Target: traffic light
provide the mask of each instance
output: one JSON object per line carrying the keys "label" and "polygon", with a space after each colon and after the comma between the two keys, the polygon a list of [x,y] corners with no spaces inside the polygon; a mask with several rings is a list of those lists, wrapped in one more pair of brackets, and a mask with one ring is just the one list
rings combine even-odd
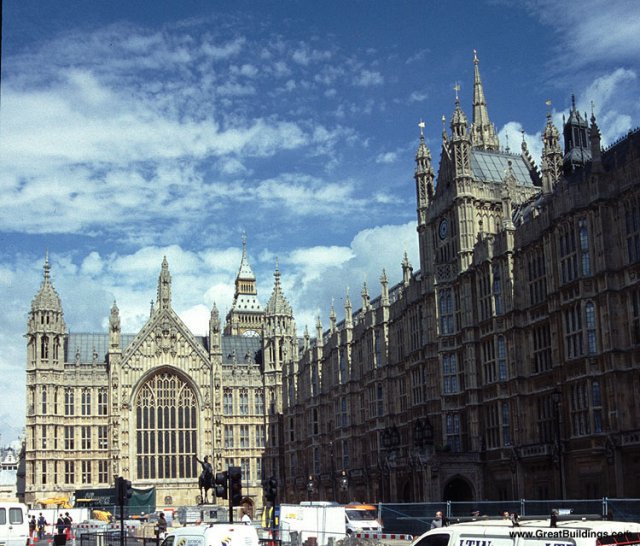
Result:
{"label": "traffic light", "polygon": [[227,491],[228,475],[226,471],[215,474],[215,491],[216,497],[220,498],[227,499],[228,495]]}
{"label": "traffic light", "polygon": [[241,468],[236,466],[231,466],[228,471],[229,479],[229,491],[231,503],[230,502],[231,506],[240,506],[242,501],[242,479]]}
{"label": "traffic light", "polygon": [[277,495],[277,481],[274,477],[270,477],[265,483],[264,487],[266,500],[271,502],[275,504],[275,502]]}
{"label": "traffic light", "polygon": [[131,481],[127,480],[124,477],[120,476],[116,478],[115,490],[116,488],[117,505],[122,506],[128,504],[128,501],[131,497],[133,492],[132,489],[132,485]]}

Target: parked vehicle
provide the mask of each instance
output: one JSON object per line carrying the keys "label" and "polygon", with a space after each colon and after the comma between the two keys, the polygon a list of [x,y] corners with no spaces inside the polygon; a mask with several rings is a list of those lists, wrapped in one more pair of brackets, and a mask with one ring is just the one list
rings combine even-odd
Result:
{"label": "parked vehicle", "polygon": [[237,524],[227,524],[195,525],[172,529],[168,533],[165,539],[162,541],[161,546],[218,546],[222,545],[229,546],[259,546],[259,538],[255,527],[238,522]]}
{"label": "parked vehicle", "polygon": [[15,502],[0,501],[0,544],[3,546],[28,546],[29,542],[29,524],[27,516],[28,512],[27,506],[23,504]]}
{"label": "parked vehicle", "polygon": [[350,504],[345,506],[346,530],[346,534],[361,533],[382,533],[382,527],[379,520],[377,506],[368,504],[361,504]]}
{"label": "parked vehicle", "polygon": [[332,538],[334,542],[345,538],[345,507],[331,502],[307,502],[299,504],[280,504],[280,538],[284,543],[289,542],[297,535],[298,543],[303,544],[310,538],[315,538],[317,546],[327,546]]}
{"label": "parked vehicle", "polygon": [[579,519],[557,520],[552,528],[552,519],[540,519],[514,518],[512,514],[510,518],[492,519],[473,521],[434,528],[420,536],[413,542],[411,546],[579,546],[632,545],[640,544],[640,523]]}

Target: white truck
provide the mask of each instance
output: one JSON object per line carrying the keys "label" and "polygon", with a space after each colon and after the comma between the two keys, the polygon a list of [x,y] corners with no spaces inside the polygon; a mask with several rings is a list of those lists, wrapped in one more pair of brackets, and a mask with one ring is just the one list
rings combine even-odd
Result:
{"label": "white truck", "polygon": [[0,501],[0,544],[3,546],[27,546],[29,543],[29,523],[27,517],[27,509],[26,505],[16,502]]}
{"label": "white truck", "polygon": [[317,546],[328,546],[332,538],[334,543],[345,537],[345,523],[346,519],[344,506],[326,502],[309,502],[298,505],[286,504],[280,504],[280,523],[279,527],[280,537],[283,543],[293,543],[301,545],[310,538],[315,538]]}

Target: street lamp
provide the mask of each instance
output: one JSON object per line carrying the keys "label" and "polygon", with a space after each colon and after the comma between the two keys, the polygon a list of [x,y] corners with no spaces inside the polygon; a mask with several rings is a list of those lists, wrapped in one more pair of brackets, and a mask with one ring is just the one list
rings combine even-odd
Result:
{"label": "street lamp", "polygon": [[342,470],[338,481],[340,490],[344,492],[346,492],[347,499],[348,501],[348,491],[349,483],[347,474],[345,470]]}
{"label": "street lamp", "polygon": [[312,475],[309,475],[308,480],[306,485],[307,493],[307,500],[310,501],[311,499],[311,494],[313,493],[314,489],[314,479]]}

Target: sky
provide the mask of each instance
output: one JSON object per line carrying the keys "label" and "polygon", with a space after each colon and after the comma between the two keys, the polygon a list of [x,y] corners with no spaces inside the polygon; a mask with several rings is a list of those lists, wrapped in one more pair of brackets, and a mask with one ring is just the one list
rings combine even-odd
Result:
{"label": "sky", "polygon": [[204,335],[213,302],[224,316],[231,306],[244,235],[263,306],[271,294],[277,260],[285,294],[293,308],[299,336],[307,326],[313,336],[318,316],[326,329],[331,305],[341,321],[347,292],[357,311],[364,282],[372,298],[380,294],[379,278],[384,269],[392,285],[401,281],[403,253],[418,271],[414,161],[422,121],[436,167],[439,159],[443,114],[449,127],[457,83],[462,109],[471,117],[474,49],[477,53],[489,113],[504,147],[518,152],[523,137],[539,165],[542,132],[548,110],[560,129],[574,93],[579,111],[596,114],[606,147],[640,124],[640,2],[634,0],[325,0],[217,0],[3,0],[0,107],[0,445],[22,435],[25,419],[26,328],[31,302],[40,287],[47,252],[54,286],[61,298],[66,324],[71,332],[107,332],[109,309],[117,301],[125,334],[138,332],[148,317],[164,255],[172,273],[173,307],[195,335]]}

